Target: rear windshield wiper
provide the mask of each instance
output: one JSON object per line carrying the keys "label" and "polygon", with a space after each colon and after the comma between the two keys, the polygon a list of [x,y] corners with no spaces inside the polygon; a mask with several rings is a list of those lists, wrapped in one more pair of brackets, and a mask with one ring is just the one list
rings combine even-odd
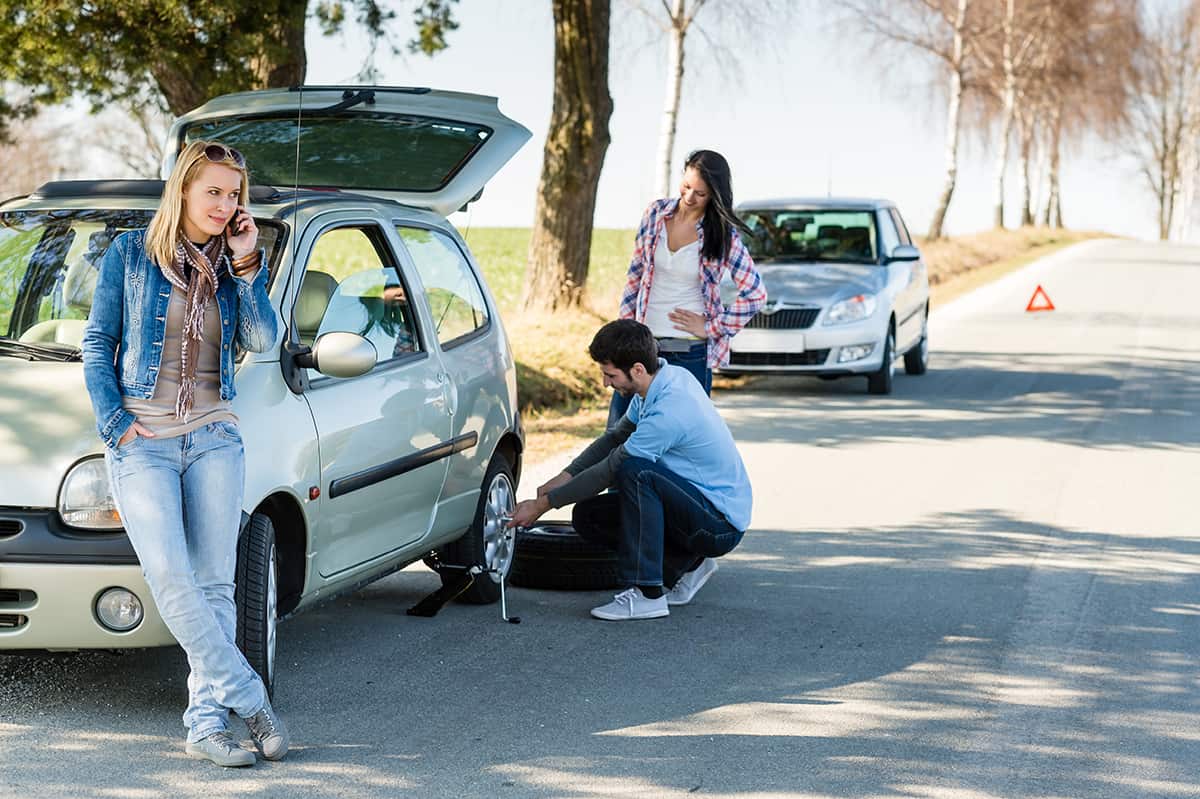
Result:
{"label": "rear windshield wiper", "polygon": [[81,349],[67,345],[41,345],[0,337],[0,354],[25,358],[29,360],[46,360],[66,362],[81,361]]}

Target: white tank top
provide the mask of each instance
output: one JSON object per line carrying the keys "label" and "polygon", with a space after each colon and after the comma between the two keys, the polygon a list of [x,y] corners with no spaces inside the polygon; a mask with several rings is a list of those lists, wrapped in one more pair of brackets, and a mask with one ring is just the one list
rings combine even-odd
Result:
{"label": "white tank top", "polygon": [[674,252],[670,251],[667,241],[667,236],[665,229],[660,236],[655,252],[655,268],[651,285],[644,322],[656,337],[694,338],[693,334],[677,329],[667,314],[678,307],[704,316],[705,306],[701,287],[700,262],[700,242],[696,240]]}

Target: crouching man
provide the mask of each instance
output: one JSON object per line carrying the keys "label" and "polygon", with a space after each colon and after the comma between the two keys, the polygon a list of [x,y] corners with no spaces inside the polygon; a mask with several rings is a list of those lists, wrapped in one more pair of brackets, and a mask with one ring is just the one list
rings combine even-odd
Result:
{"label": "crouching man", "polygon": [[603,325],[589,346],[589,354],[601,367],[605,385],[633,399],[624,417],[561,472],[538,489],[538,498],[517,504],[511,524],[528,527],[549,510],[576,502],[572,518],[577,533],[617,551],[618,577],[625,588],[610,602],[590,611],[593,617],[613,621],[667,617],[670,605],[686,605],[718,568],[714,559],[731,551],[740,541],[750,521],[752,497],[748,477],[730,432],[698,381],[689,371],[658,358],[656,341],[648,326],[625,318]]}

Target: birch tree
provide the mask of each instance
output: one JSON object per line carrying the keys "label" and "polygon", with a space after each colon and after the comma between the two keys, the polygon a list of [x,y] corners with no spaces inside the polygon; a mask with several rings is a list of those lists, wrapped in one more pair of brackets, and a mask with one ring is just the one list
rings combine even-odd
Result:
{"label": "birch tree", "polygon": [[1142,45],[1135,54],[1136,79],[1133,96],[1125,119],[1124,138],[1139,160],[1140,169],[1156,200],[1159,239],[1167,240],[1189,225],[1191,208],[1185,208],[1194,196],[1196,176],[1194,167],[1200,131],[1200,3],[1194,2],[1176,12],[1164,11],[1149,18]]}
{"label": "birch tree", "polygon": [[785,24],[790,17],[789,7],[785,0],[625,0],[645,19],[660,30],[668,45],[666,80],[657,147],[654,189],[661,198],[672,193],[672,179],[677,171],[674,161],[674,150],[679,112],[683,93],[688,35],[694,33],[706,43],[706,50],[715,60],[736,70],[737,53],[727,42],[742,43],[755,37],[758,31]]}
{"label": "birch tree", "polygon": [[872,49],[872,54],[886,59],[885,51],[899,47],[903,52],[921,55],[935,66],[937,79],[946,89],[946,111],[944,156],[945,170],[942,187],[927,236],[930,240],[941,238],[947,213],[956,187],[964,98],[982,88],[980,53],[984,41],[989,34],[989,23],[980,0],[841,0],[841,5],[849,11],[856,25],[870,35],[873,41],[888,47]]}

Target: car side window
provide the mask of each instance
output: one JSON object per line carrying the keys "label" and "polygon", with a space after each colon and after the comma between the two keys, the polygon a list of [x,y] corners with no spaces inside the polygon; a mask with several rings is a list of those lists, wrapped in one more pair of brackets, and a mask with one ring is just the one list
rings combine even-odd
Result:
{"label": "car side window", "polygon": [[906,245],[912,245],[912,240],[906,227],[897,209],[891,207],[890,214],[893,220],[900,239],[900,243]]}
{"label": "car side window", "polygon": [[472,267],[453,239],[437,230],[399,226],[397,230],[413,260],[422,281],[439,343],[445,348],[460,339],[487,326],[490,318],[481,287]]}
{"label": "car side window", "polygon": [[882,245],[882,253],[885,260],[890,257],[894,249],[901,243],[891,216],[886,210],[879,210],[877,214]]}
{"label": "car side window", "polygon": [[319,336],[329,332],[350,332],[363,336],[375,345],[379,364],[421,350],[412,304],[408,302],[407,288],[381,240],[381,231],[368,227],[347,227],[324,232],[316,242],[310,255],[297,299],[294,316],[300,343],[310,346]]}

